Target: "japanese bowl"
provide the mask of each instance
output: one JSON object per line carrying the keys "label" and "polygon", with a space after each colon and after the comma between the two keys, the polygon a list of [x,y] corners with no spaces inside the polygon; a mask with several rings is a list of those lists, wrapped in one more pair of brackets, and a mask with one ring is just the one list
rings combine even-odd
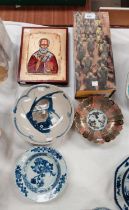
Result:
{"label": "japanese bowl", "polygon": [[58,87],[53,85],[41,84],[39,85],[31,86],[30,88],[26,90],[18,100],[16,104],[13,113],[14,111],[14,121],[15,127],[19,134],[23,137],[29,142],[38,145],[44,145],[52,143],[54,140],[62,138],[69,130],[70,129],[73,122],[74,114],[74,108],[72,103],[69,97],[65,94],[63,90]]}

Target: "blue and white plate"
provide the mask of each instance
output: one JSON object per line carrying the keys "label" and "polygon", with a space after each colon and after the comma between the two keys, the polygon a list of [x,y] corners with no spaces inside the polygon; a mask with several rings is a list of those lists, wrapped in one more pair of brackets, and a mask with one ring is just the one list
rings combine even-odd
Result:
{"label": "blue and white plate", "polygon": [[114,188],[114,195],[115,201],[118,206],[121,210],[129,210],[129,156],[127,159],[120,164],[117,168],[115,173]]}
{"label": "blue and white plate", "polygon": [[24,153],[19,160],[16,165],[15,172],[15,176],[16,184],[19,190],[25,197],[30,199],[36,202],[44,202],[48,201],[57,197],[60,192],[62,192],[65,186],[67,179],[67,169],[66,164],[61,154],[54,149],[53,148],[43,147],[33,147]]}
{"label": "blue and white plate", "polygon": [[18,100],[14,109],[14,123],[18,133],[28,141],[34,144],[43,145],[49,144],[53,142],[54,140],[62,138],[69,130],[70,129],[73,122],[74,114],[74,108],[69,97],[65,94],[63,90],[58,87],[53,85],[41,84],[39,85],[33,86],[25,91],[22,96]]}

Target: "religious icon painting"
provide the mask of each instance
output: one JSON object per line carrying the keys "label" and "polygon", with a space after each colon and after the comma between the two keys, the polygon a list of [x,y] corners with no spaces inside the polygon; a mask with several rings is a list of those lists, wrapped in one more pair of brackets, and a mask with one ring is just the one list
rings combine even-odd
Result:
{"label": "religious icon painting", "polygon": [[67,65],[67,44],[68,30],[67,28],[63,28],[41,27],[23,27],[22,32],[21,43],[21,47],[19,63],[18,80],[18,82],[22,84],[31,83],[52,83],[67,84],[68,80]]}

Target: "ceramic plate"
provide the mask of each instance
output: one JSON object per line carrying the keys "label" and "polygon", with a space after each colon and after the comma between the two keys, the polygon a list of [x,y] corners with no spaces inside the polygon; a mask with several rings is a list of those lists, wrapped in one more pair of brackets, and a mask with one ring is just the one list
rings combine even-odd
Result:
{"label": "ceramic plate", "polygon": [[15,173],[16,184],[19,190],[25,197],[37,202],[43,202],[48,201],[55,198],[64,188],[66,183],[67,177],[67,171],[66,164],[61,154],[55,150],[51,148],[45,147],[33,147],[24,153],[16,164]]}
{"label": "ceramic plate", "polygon": [[127,159],[118,166],[115,173],[114,188],[114,195],[115,201],[118,206],[121,210],[129,210],[129,156]]}
{"label": "ceramic plate", "polygon": [[24,92],[22,96],[18,100],[14,109],[14,120],[15,126],[19,134],[21,134],[23,138],[24,137],[30,142],[37,145],[37,144],[41,145],[50,144],[53,140],[58,139],[65,135],[67,133],[71,126],[73,122],[74,114],[74,108],[69,97],[63,92],[63,90],[56,86],[52,85],[44,85],[42,84],[40,85],[33,86]]}
{"label": "ceramic plate", "polygon": [[120,109],[119,108],[113,101],[106,97],[102,96],[90,96],[92,97],[88,97],[81,102],[77,108],[75,115],[75,120],[74,118],[75,125],[78,131],[86,138],[90,141],[94,141],[93,142],[102,144],[102,143],[111,141],[112,140],[118,135],[122,128],[123,122],[123,116]]}

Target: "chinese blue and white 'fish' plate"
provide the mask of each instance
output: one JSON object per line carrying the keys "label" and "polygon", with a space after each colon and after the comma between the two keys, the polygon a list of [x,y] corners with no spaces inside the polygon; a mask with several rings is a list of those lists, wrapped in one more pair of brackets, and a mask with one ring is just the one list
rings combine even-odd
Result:
{"label": "chinese blue and white 'fish' plate", "polygon": [[117,168],[115,173],[114,188],[114,195],[115,201],[117,205],[120,208],[118,209],[125,210],[129,210],[129,156],[127,159],[120,164]]}
{"label": "chinese blue and white 'fish' plate", "polygon": [[41,84],[39,85],[33,86],[25,91],[21,97],[20,97],[15,106],[14,111],[14,122],[16,129],[20,135],[25,138],[25,139],[31,143],[40,145],[44,145],[52,143],[55,139],[57,139],[61,138],[68,132],[72,125],[74,116],[74,108],[69,97],[65,94],[63,90],[56,86],[52,85],[45,84]]}
{"label": "chinese blue and white 'fish' plate", "polygon": [[44,202],[48,201],[57,197],[60,192],[62,192],[65,186],[67,179],[67,169],[66,164],[61,154],[55,150],[56,149],[41,146],[39,147],[34,147],[30,149],[23,154],[19,160],[16,165],[15,172],[15,176],[16,184],[20,192],[27,198],[32,200],[36,202]]}

